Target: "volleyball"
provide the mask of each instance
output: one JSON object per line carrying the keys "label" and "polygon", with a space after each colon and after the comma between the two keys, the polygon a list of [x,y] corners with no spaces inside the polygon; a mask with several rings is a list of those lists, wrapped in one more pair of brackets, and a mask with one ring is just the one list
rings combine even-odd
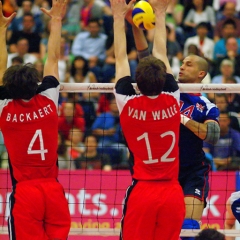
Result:
{"label": "volleyball", "polygon": [[153,10],[151,6],[148,2],[144,0],[140,0],[135,4],[132,12],[132,16],[133,22],[137,27],[142,29],[145,30],[149,30],[154,28],[155,26],[155,15]]}

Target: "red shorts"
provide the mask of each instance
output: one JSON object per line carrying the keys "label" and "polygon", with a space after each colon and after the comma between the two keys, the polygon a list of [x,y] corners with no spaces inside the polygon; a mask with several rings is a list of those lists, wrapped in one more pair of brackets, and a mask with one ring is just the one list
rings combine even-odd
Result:
{"label": "red shorts", "polygon": [[55,180],[57,179],[36,179],[17,183],[10,198],[10,203],[9,232],[11,240],[66,240],[70,229],[71,220],[67,202],[62,185]]}
{"label": "red shorts", "polygon": [[127,190],[123,213],[121,239],[126,240],[160,240],[178,240],[180,235],[181,229],[185,215],[185,210],[184,197],[182,189],[177,181],[172,182],[156,181],[134,181],[132,186]]}

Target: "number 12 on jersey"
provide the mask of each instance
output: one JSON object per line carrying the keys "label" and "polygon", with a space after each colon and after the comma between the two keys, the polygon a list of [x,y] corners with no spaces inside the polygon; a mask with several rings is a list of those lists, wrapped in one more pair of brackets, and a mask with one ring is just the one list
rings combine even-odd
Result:
{"label": "number 12 on jersey", "polygon": [[[169,155],[173,149],[176,141],[176,139],[175,135],[173,131],[168,131],[161,134],[160,137],[163,138],[167,136],[171,136],[172,138],[172,142],[170,146],[166,152],[161,156],[160,161],[161,162],[171,162],[175,160],[175,158],[168,158]],[[148,160],[144,160],[142,161],[146,164],[153,164],[159,162],[159,159],[153,159],[152,156],[152,152],[150,144],[149,137],[147,131],[137,138],[138,142],[139,141],[143,139],[145,140],[146,147],[148,155]]]}

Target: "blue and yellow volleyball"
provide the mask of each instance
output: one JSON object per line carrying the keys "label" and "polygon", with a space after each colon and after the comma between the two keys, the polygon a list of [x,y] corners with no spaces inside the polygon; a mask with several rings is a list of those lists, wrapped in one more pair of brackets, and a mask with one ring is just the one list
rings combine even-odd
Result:
{"label": "blue and yellow volleyball", "polygon": [[144,0],[140,0],[135,4],[132,12],[132,16],[133,22],[137,27],[142,29],[145,30],[149,30],[154,28],[155,26],[155,15],[153,10],[151,6],[148,2]]}

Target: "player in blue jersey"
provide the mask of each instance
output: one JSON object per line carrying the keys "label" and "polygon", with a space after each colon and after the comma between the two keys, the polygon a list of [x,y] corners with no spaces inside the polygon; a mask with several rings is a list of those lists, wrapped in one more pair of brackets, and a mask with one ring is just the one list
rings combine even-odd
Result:
{"label": "player in blue jersey", "polygon": [[[236,228],[236,219],[240,224],[240,191],[236,191],[238,192],[233,192],[226,202],[226,210],[224,222],[224,229],[231,230]],[[236,238],[234,237],[229,237],[231,236],[227,237],[226,236],[225,240],[233,240]]]}
{"label": "player in blue jersey", "polygon": [[[180,140],[179,144],[180,150],[180,165],[179,180],[184,192],[186,208],[186,215],[182,229],[200,229],[200,222],[203,210],[206,205],[206,199],[209,191],[208,174],[211,168],[209,161],[207,160],[203,151],[203,140],[211,144],[215,144],[218,140],[220,135],[220,130],[218,122],[219,112],[218,108],[206,98],[200,94],[182,93],[180,95],[181,126],[180,129]],[[206,60],[196,55],[190,55],[184,59],[180,70],[178,79],[180,83],[200,83],[206,75],[208,71],[208,64]],[[183,237],[182,239],[195,239],[189,237],[187,238]]]}
{"label": "player in blue jersey", "polygon": [[[184,192],[186,208],[186,214],[182,229],[200,229],[200,222],[203,210],[206,204],[206,199],[209,189],[208,178],[208,174],[211,168],[211,165],[205,157],[205,154],[202,149],[203,145],[203,140],[209,143],[214,144],[219,140],[220,130],[218,122],[219,112],[218,108],[207,99],[200,94],[196,94],[180,93],[180,100],[181,121],[180,136],[180,165],[179,180]],[[190,55],[184,59],[180,69],[179,80],[180,83],[201,83],[202,80],[206,75],[208,71],[208,64],[206,60],[196,55]],[[126,15],[126,19],[131,23],[138,55],[140,59],[149,55],[148,45],[145,37],[143,31],[134,26],[131,17],[131,11]],[[187,239],[191,240],[195,238],[187,238],[183,237],[182,239]]]}

